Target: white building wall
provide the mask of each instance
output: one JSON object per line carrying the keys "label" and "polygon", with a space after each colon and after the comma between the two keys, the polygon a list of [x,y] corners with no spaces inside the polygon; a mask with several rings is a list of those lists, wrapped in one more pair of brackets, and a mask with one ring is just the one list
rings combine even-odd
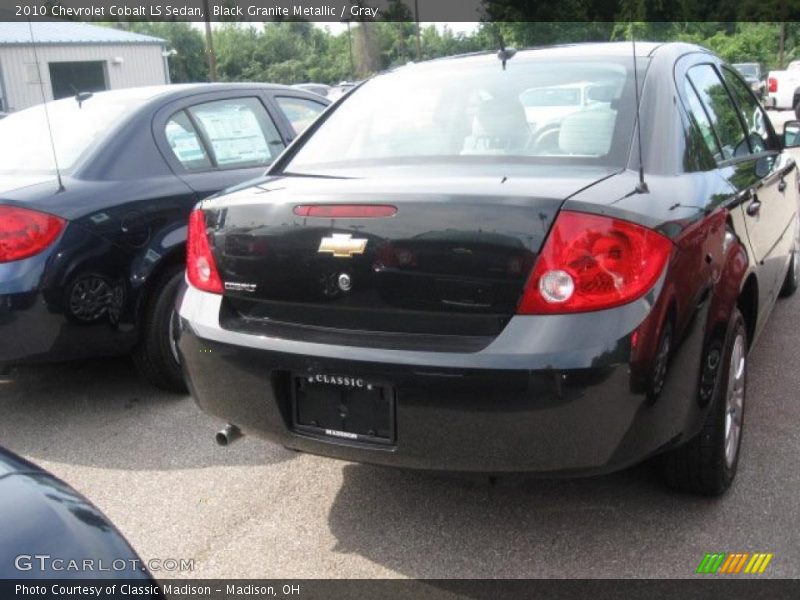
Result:
{"label": "white building wall", "polygon": [[[72,44],[68,45],[41,45],[36,48],[47,100],[53,100],[48,63],[53,62],[82,61],[105,61],[108,89],[115,89],[162,84],[167,83],[162,46],[155,44],[105,44],[91,45]],[[0,43],[0,76],[2,80],[0,91],[5,97],[5,105],[8,110],[19,110],[42,102],[42,93],[36,74],[34,53],[32,46],[4,46]]]}

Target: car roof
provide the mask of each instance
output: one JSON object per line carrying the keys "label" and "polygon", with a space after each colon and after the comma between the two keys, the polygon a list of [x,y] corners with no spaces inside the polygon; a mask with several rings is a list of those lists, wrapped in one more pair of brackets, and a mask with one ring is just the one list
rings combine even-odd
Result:
{"label": "car roof", "polygon": [[[508,61],[510,63],[521,58],[537,60],[537,59],[617,57],[631,57],[635,47],[629,40],[621,42],[608,42],[565,44],[522,49],[517,51]],[[636,41],[635,46],[636,57],[651,57],[658,53],[671,53],[676,56],[692,52],[711,53],[708,49],[698,45],[679,42],[668,42]],[[454,61],[470,63],[475,65],[488,64],[497,60],[497,51],[483,51],[450,56],[417,63],[409,63],[399,69],[450,64]]]}
{"label": "car roof", "polygon": [[[241,90],[264,90],[300,92],[313,95],[312,92],[289,86],[277,84],[250,82],[233,83],[203,83],[171,84],[125,88],[95,92],[84,101],[91,102],[91,98],[101,98],[110,102],[130,100],[139,102],[138,108],[168,102],[197,94]],[[48,105],[55,103],[69,102],[73,97],[67,97],[48,101]],[[23,110],[38,109],[42,105],[35,105]],[[132,115],[139,109],[131,111]]]}
{"label": "car roof", "polygon": [[292,87],[278,84],[251,82],[244,82],[240,83],[199,83],[173,84],[109,90],[93,93],[97,96],[101,95],[107,98],[117,98],[122,99],[131,98],[145,100],[156,98],[180,97],[192,93],[198,93],[244,89],[281,90],[292,90]]}

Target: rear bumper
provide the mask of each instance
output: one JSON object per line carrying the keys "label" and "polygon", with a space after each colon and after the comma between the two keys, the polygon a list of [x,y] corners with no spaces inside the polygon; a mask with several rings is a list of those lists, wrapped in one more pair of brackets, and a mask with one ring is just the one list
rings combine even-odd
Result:
{"label": "rear bumper", "polygon": [[[488,347],[472,353],[406,351],[321,344],[241,333],[219,327],[220,297],[189,288],[179,298],[181,321],[180,352],[193,394],[202,409],[251,433],[299,450],[346,460],[423,469],[487,472],[535,472],[553,474],[583,474],[610,471],[630,465],[696,432],[703,416],[695,394],[702,341],[701,324],[695,321],[675,355],[662,395],[652,403],[640,383],[640,369],[632,359],[632,332],[641,331],[652,311],[651,299],[645,298],[624,307],[590,315],[515,317]],[[395,387],[397,442],[389,448],[292,431],[291,424],[291,376],[320,373],[356,376],[366,380],[389,382]]]}
{"label": "rear bumper", "polygon": [[49,252],[46,252],[26,259],[0,264],[0,364],[18,361],[44,354],[55,344],[58,336],[58,317],[48,312],[39,289]]}
{"label": "rear bumper", "polygon": [[117,355],[129,351],[137,339],[132,327],[123,328],[108,321],[89,323],[71,318],[65,314],[63,299],[65,295],[64,290],[57,286],[46,287],[46,265],[53,250],[26,259],[0,264],[0,364],[8,364],[68,360],[103,355]]}
{"label": "rear bumper", "polygon": [[36,290],[25,294],[0,295],[0,365],[67,361],[102,356],[118,356],[130,352],[136,341],[136,332],[130,327],[124,330],[107,322],[89,324],[81,323],[69,318],[62,313],[52,311],[44,295]]}

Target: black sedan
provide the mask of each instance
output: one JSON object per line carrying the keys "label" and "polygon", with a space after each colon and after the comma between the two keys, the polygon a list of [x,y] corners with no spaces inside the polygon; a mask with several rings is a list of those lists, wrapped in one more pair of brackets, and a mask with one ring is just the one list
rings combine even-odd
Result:
{"label": "black sedan", "polygon": [[[699,494],[719,494],[729,487],[737,469],[745,406],[748,351],[759,337],[778,297],[795,292],[800,272],[797,168],[752,92],[737,72],[703,48],[685,44],[637,43],[635,62],[630,44],[611,43],[461,57],[411,65],[370,80],[321,117],[256,184],[201,203],[190,217],[187,271],[189,285],[180,298],[180,351],[195,399],[203,409],[246,431],[295,449],[348,460],[426,469],[575,475],[613,471],[658,454],[670,485]],[[219,436],[225,442],[238,430],[230,427]]]}
{"label": "black sedan", "polygon": [[[0,447],[0,572],[0,580],[15,580],[15,586],[23,580],[32,580],[28,589],[34,589],[37,581],[44,579],[73,580],[117,579],[124,580],[139,592],[138,598],[163,598],[145,563],[103,513],[67,484],[35,465]],[[64,580],[64,591],[28,592],[49,597],[70,589],[69,584]],[[18,593],[9,588],[7,597],[12,597]]]}
{"label": "black sedan", "polygon": [[259,84],[199,84],[131,89],[79,95],[15,113],[0,122],[0,364],[69,359],[132,352],[138,367],[149,380],[164,389],[185,390],[172,335],[174,295],[183,278],[187,216],[197,200],[259,175],[330,102],[313,94],[288,87]]}

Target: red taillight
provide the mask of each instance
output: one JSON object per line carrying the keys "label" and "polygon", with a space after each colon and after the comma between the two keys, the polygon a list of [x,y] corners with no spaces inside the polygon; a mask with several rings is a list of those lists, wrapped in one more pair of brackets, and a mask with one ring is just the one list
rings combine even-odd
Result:
{"label": "red taillight", "polygon": [[769,77],[768,80],[768,91],[771,93],[776,93],[778,89],[778,83],[777,79],[773,77]]}
{"label": "red taillight", "polygon": [[319,205],[299,205],[294,207],[294,214],[298,216],[307,217],[334,218],[383,218],[392,216],[397,213],[397,207],[389,205],[335,204],[321,204]]}
{"label": "red taillight", "polygon": [[633,223],[602,216],[566,211],[562,211],[557,218],[530,275],[518,308],[519,314],[549,314],[594,311],[618,306],[635,300],[651,289],[663,271],[672,250],[672,241],[654,231]]}
{"label": "red taillight", "polygon": [[209,292],[221,294],[224,289],[209,244],[204,211],[197,209],[190,213],[187,242],[187,277],[190,284],[198,289]]}
{"label": "red taillight", "polygon": [[65,224],[64,220],[56,216],[24,208],[9,206],[0,206],[0,263],[15,261],[38,254],[52,244],[62,231]]}

